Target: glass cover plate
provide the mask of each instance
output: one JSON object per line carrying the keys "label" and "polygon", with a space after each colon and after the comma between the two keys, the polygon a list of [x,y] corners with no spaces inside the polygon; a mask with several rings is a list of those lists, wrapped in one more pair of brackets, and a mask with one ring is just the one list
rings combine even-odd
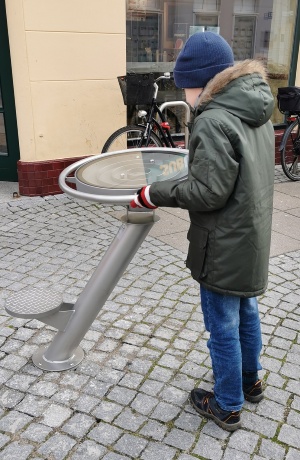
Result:
{"label": "glass cover plate", "polygon": [[98,158],[78,168],[76,172],[76,178],[84,184],[105,189],[135,189],[145,185],[149,185],[155,182],[169,180],[180,180],[187,176],[187,157],[186,153],[168,153],[158,150],[146,149],[142,151],[128,152],[108,155]]}

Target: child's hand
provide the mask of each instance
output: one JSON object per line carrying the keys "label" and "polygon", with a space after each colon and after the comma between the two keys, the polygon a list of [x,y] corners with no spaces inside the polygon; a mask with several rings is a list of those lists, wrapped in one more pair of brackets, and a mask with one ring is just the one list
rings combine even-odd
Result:
{"label": "child's hand", "polygon": [[157,207],[151,202],[150,195],[149,190],[150,192],[150,186],[144,186],[136,192],[135,198],[130,203],[130,207],[133,208],[141,208],[156,209]]}

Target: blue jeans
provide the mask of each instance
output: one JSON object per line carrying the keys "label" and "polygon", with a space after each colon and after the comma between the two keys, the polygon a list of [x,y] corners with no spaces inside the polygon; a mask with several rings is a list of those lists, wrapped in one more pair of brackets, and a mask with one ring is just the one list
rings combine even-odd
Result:
{"label": "blue jeans", "polygon": [[255,373],[262,368],[259,362],[259,357],[262,345],[260,322],[257,301],[256,297],[250,298],[244,298],[219,294],[206,289],[201,286],[200,290],[202,311],[206,330],[211,334],[207,343],[210,353],[215,381],[214,392],[216,401],[223,410],[232,411],[241,410],[244,400],[242,382],[242,373]]}

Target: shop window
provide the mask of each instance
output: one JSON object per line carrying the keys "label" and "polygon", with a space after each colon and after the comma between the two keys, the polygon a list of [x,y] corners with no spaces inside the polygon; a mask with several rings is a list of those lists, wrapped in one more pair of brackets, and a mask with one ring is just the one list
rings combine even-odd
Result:
{"label": "shop window", "polygon": [[155,13],[150,13],[146,15],[127,15],[127,44],[126,48],[127,60],[128,65],[132,64],[134,68],[128,70],[134,70],[138,67],[135,63],[150,63],[159,61],[161,33],[161,14]]}
{"label": "shop window", "polygon": [[211,31],[216,33],[220,33],[219,22],[219,16],[217,15],[207,15],[195,14],[195,26],[190,26],[190,35],[197,32]]}
{"label": "shop window", "polygon": [[255,0],[235,0],[234,5],[234,12],[237,13],[254,13],[256,12],[257,4],[258,2]]}
{"label": "shop window", "polygon": [[253,46],[254,44],[255,31],[256,17],[250,16],[235,16],[234,30],[233,47],[232,45],[235,60],[238,61],[253,58],[254,52]]}
{"label": "shop window", "polygon": [[[221,34],[232,46],[236,62],[246,59],[258,59],[263,61],[269,74],[269,81],[274,97],[276,97],[278,87],[288,85],[290,72],[298,2],[294,0],[284,2],[277,0],[127,0],[127,70],[143,73],[152,72],[157,75],[167,71],[172,72],[176,58],[189,36],[197,32],[208,30]],[[275,108],[272,119],[273,123],[281,123],[283,119],[282,114]],[[181,98],[181,93],[173,86],[173,100]],[[171,88],[167,90],[168,100],[172,99]],[[163,98],[163,93],[159,95]]]}
{"label": "shop window", "polygon": [[194,3],[193,7],[194,6],[193,10],[196,11],[202,11],[209,12],[213,11],[214,12],[219,11],[220,7],[220,0],[195,0]]}

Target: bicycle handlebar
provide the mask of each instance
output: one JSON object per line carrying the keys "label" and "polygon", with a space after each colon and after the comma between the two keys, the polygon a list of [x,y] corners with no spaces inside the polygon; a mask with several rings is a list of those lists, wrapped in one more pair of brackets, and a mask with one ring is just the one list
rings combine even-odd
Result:
{"label": "bicycle handlebar", "polygon": [[155,78],[155,82],[158,82],[159,80],[166,79],[170,79],[172,78],[170,74],[170,72],[165,72],[163,76],[161,76],[156,79]]}
{"label": "bicycle handlebar", "polygon": [[156,99],[157,98],[158,88],[157,82],[160,80],[164,80],[162,79],[168,80],[172,79],[170,72],[165,72],[164,75],[161,76],[154,80],[154,85],[153,83],[155,90],[154,95],[154,99]]}

